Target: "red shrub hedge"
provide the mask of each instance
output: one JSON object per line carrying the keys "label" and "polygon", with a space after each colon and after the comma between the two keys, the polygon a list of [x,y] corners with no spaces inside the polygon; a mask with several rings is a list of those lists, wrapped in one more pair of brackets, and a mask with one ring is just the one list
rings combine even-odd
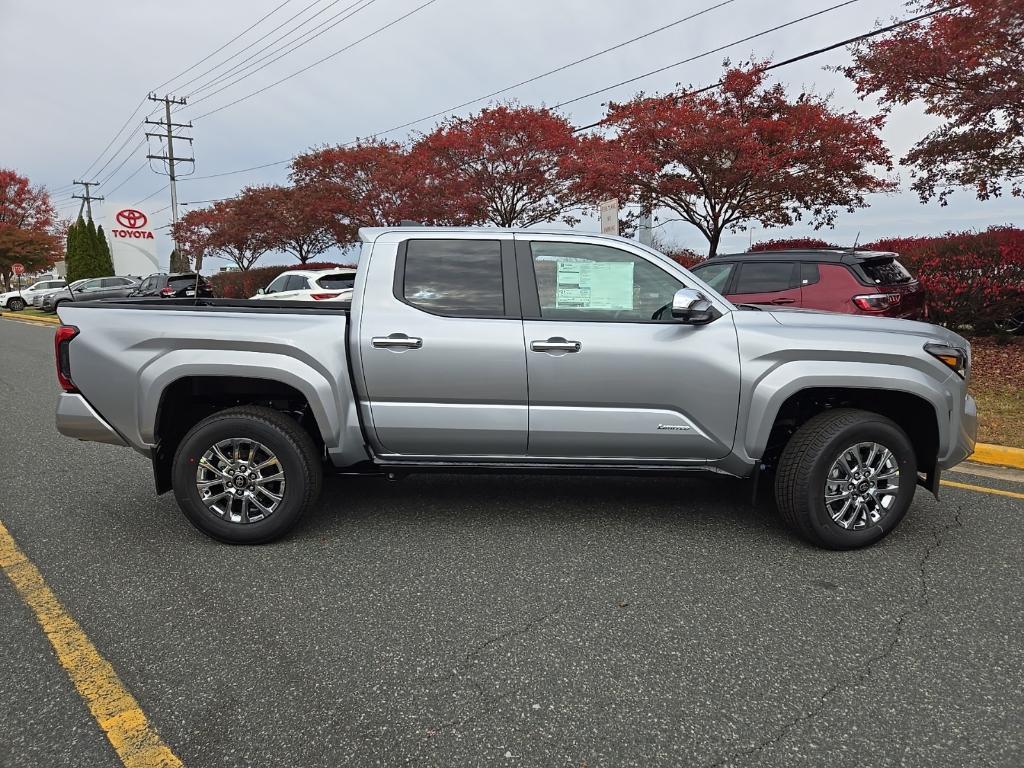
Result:
{"label": "red shrub hedge", "polygon": [[247,271],[233,271],[219,272],[213,275],[209,279],[215,296],[223,298],[248,298],[256,294],[258,288],[266,287],[273,279],[285,271],[299,269],[309,269],[316,270],[337,267],[350,267],[354,265],[315,261],[303,264],[279,265],[253,268]]}
{"label": "red shrub hedge", "polygon": [[975,331],[983,333],[991,331],[997,323],[1024,308],[1024,230],[1011,227],[993,227],[983,232],[949,233],[940,237],[886,239],[864,245],[865,249],[894,251],[900,254],[900,259],[920,281],[926,292],[928,320],[948,326],[971,325]]}

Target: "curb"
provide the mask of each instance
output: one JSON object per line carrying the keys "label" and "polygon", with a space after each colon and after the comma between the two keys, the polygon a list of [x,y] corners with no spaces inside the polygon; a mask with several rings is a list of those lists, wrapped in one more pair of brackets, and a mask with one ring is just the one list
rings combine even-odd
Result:
{"label": "curb", "polygon": [[0,314],[0,318],[7,320],[13,320],[21,322],[49,325],[59,325],[61,322],[59,318],[50,318],[35,316],[20,316],[20,313],[6,312]]}
{"label": "curb", "polygon": [[991,444],[978,443],[974,453],[968,457],[969,461],[986,464],[1020,469],[1024,469],[1024,449]]}

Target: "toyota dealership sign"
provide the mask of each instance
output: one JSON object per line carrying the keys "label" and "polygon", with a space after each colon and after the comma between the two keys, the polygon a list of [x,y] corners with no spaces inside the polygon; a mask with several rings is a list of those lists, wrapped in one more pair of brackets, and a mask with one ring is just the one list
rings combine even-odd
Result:
{"label": "toyota dealership sign", "polygon": [[150,216],[141,210],[133,208],[115,208],[106,228],[111,240],[111,251],[116,275],[131,275],[143,277],[159,270],[159,261],[157,252],[155,231],[150,227]]}

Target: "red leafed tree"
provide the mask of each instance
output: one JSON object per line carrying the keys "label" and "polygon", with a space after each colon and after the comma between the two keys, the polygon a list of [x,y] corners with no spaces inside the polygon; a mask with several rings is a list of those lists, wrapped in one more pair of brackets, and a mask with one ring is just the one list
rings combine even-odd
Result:
{"label": "red leafed tree", "polygon": [[242,209],[246,218],[254,222],[263,245],[269,250],[286,252],[295,256],[302,265],[333,247],[335,242],[331,227],[331,218],[326,215],[314,190],[308,187],[267,186],[246,188],[239,196],[236,205]]}
{"label": "red leafed tree", "polygon": [[805,92],[791,100],[781,85],[766,86],[765,73],[756,66],[746,69],[729,69],[717,91],[694,95],[642,97],[609,108],[606,120],[616,135],[609,139],[593,137],[584,141],[580,156],[591,187],[616,190],[650,208],[667,207],[700,230],[709,242],[709,255],[715,255],[723,232],[740,230],[746,222],[755,221],[765,228],[790,225],[805,218],[816,228],[832,225],[840,208],[849,211],[866,206],[865,194],[893,189],[895,184],[877,175],[877,168],[891,169],[891,158],[877,134],[882,120],[832,110],[824,99]]}
{"label": "red leafed tree", "polygon": [[431,176],[432,192],[446,200],[456,209],[458,215],[472,223],[490,223],[502,227],[527,226],[560,220],[570,225],[580,221],[572,212],[582,205],[594,202],[589,190],[577,183],[576,160],[579,144],[569,120],[547,109],[501,104],[468,118],[453,118],[419,140],[412,151],[424,154]]}
{"label": "red leafed tree", "polygon": [[445,201],[426,195],[426,175],[421,154],[411,152],[398,143],[371,141],[350,146],[325,147],[302,155],[293,160],[291,178],[296,187],[303,190],[316,207],[314,215],[324,217],[338,245],[344,248],[358,241],[357,232],[360,227],[396,225],[406,219],[429,223],[449,223],[445,216]]}
{"label": "red leafed tree", "polygon": [[36,270],[50,267],[59,256],[60,241],[54,210],[47,192],[44,188],[32,186],[29,179],[10,169],[0,168],[0,272],[5,286],[9,287],[13,263],[21,263],[29,270]]}
{"label": "red leafed tree", "polygon": [[191,210],[180,219],[172,231],[178,246],[199,264],[203,255],[230,260],[243,271],[251,268],[261,256],[269,250],[262,235],[256,213],[235,198],[215,203],[207,208]]}
{"label": "red leafed tree", "polygon": [[[940,126],[923,137],[902,160],[914,173],[913,187],[924,202],[937,197],[943,205],[955,188],[973,188],[980,200],[999,195],[1008,183],[1013,195],[1024,196],[1024,4],[1020,0],[965,0],[949,10],[855,47],[853,64],[842,70],[854,81],[861,96],[876,95],[885,110],[917,101],[923,102],[928,113],[943,120]],[[912,0],[906,4],[912,12],[938,10],[955,4],[942,0]]]}

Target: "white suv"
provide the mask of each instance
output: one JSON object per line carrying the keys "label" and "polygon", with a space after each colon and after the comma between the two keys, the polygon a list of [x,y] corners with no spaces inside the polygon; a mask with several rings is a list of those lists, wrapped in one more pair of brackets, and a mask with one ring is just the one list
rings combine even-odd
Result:
{"label": "white suv", "polygon": [[263,299],[309,301],[322,301],[327,300],[350,301],[356,272],[355,268],[328,268],[319,270],[291,270],[281,273],[265,288],[260,288],[252,299]]}
{"label": "white suv", "polygon": [[59,280],[45,280],[37,282],[28,287],[18,291],[17,290],[4,293],[0,293],[0,308],[5,308],[14,311],[20,311],[33,302],[34,296],[41,296],[47,293],[57,291],[66,287],[66,281]]}

